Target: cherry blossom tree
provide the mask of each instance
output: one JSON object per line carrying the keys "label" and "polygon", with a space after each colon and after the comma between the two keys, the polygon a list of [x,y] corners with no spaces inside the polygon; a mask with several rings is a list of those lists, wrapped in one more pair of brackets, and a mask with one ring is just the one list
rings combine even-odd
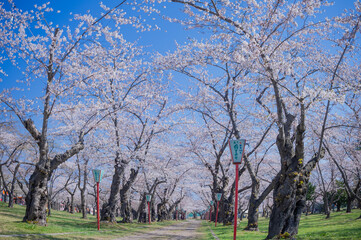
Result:
{"label": "cherry blossom tree", "polygon": [[[238,76],[243,80],[239,85],[227,85],[228,89],[232,87],[247,87],[248,92],[255,95],[254,99],[263,109],[262,116],[268,116],[275,121],[278,133],[276,141],[280,159],[280,172],[274,179],[274,205],[271,214],[268,239],[286,232],[292,235],[297,234],[300,217],[304,205],[309,175],[324,154],[322,147],[324,131],[330,109],[330,102],[342,99],[342,94],[334,91],[334,87],[341,81],[339,75],[348,65],[346,57],[352,61],[351,46],[359,29],[359,6],[356,2],[356,11],[348,16],[323,21],[314,18],[327,3],[322,1],[296,1],[291,3],[283,1],[246,1],[241,3],[225,1],[190,1],[174,0],[173,2],[184,4],[186,13],[190,16],[190,20],[182,22],[191,28],[212,29],[210,40],[196,41],[185,47],[180,47],[174,55],[179,56],[173,62],[171,57],[167,58],[170,67],[184,73],[189,77],[204,82],[210,89],[228,82],[233,83]],[[305,152],[305,137],[307,122],[306,116],[311,116],[311,107],[321,106],[314,103],[318,100],[327,100],[322,122],[320,121],[320,142],[315,154]],[[228,81],[224,81],[211,75],[198,67],[211,63],[215,67],[214,59],[224,64],[226,69],[233,64],[238,64],[240,70],[228,73]],[[230,114],[230,119],[235,117],[232,107],[231,95],[226,95],[220,94],[225,100],[223,104]],[[328,51],[329,39],[335,39],[341,52]],[[208,51],[207,59],[197,51],[192,53],[189,46]],[[240,138],[237,122],[232,120],[235,138]],[[198,66],[191,71],[186,68],[190,66]],[[306,156],[310,159],[306,164],[304,160]],[[213,82],[208,81],[210,75]],[[250,87],[246,85],[248,80]]]}
{"label": "cherry blossom tree", "polygon": [[[120,3],[115,7],[110,9],[103,5],[105,13],[97,19],[89,15],[74,15],[75,20],[79,23],[76,27],[66,26],[61,28],[47,21],[47,15],[54,11],[46,4],[39,6],[35,6],[35,10],[23,11],[19,9],[10,1],[10,6],[1,5],[1,16],[3,20],[1,24],[2,33],[1,38],[3,52],[6,56],[16,67],[25,69],[24,74],[25,84],[29,84],[33,81],[42,82],[44,91],[34,99],[18,98],[12,97],[12,91],[4,90],[0,95],[1,102],[5,108],[12,111],[17,117],[27,131],[37,143],[39,148],[39,159],[36,164],[36,168],[29,181],[29,191],[26,198],[27,208],[24,221],[46,226],[47,182],[53,171],[61,164],[79,152],[84,148],[84,137],[94,126],[89,127],[92,118],[84,119],[85,125],[75,129],[79,124],[73,128],[78,138],[77,142],[71,146],[66,151],[50,156],[49,152],[48,131],[55,124],[60,124],[51,118],[63,111],[71,109],[71,105],[79,101],[83,95],[79,92],[74,96],[74,91],[82,88],[82,84],[91,79],[93,73],[81,71],[81,63],[79,59],[80,52],[84,50],[83,40],[93,38],[95,32],[104,29],[99,22],[106,17],[120,20],[117,24],[125,24],[129,22],[123,18],[122,12],[116,9],[125,2]],[[38,114],[36,118],[30,115]]]}

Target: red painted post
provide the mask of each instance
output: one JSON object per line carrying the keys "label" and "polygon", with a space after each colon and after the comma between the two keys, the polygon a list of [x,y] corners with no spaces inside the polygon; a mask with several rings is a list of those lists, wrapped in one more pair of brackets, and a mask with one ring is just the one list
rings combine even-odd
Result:
{"label": "red painted post", "polygon": [[215,224],[215,228],[217,225],[218,213],[219,205],[219,201],[217,201],[217,206],[216,215]]}
{"label": "red painted post", "polygon": [[97,182],[97,222],[98,232],[100,229],[100,219],[99,204],[99,182]]}
{"label": "red painted post", "polygon": [[236,240],[237,228],[237,223],[238,215],[237,217],[238,203],[238,180],[239,176],[238,174],[239,168],[239,164],[236,164],[236,174],[235,191],[235,201],[234,218],[234,240]]}
{"label": "red painted post", "polygon": [[151,220],[150,211],[150,202],[148,202],[148,214],[149,224],[151,224]]}

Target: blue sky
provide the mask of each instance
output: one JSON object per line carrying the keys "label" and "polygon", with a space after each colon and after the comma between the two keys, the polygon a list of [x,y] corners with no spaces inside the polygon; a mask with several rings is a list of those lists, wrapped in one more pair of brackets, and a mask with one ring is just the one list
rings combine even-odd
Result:
{"label": "blue sky", "polygon": [[[170,23],[158,16],[154,15],[149,19],[152,24],[160,26],[161,30],[139,33],[133,27],[124,27],[123,35],[129,42],[137,41],[142,46],[147,46],[146,50],[151,52],[158,51],[162,53],[174,50],[176,45],[175,43],[183,43],[187,41],[188,37],[194,38],[196,37],[201,38],[206,35],[201,35],[195,30],[186,32],[180,24],[174,23]],[[90,13],[97,17],[101,15],[101,9],[99,6],[100,1],[96,0],[52,0],[50,6],[55,10],[51,15],[47,15],[51,18],[49,20],[61,26],[70,24],[69,20],[72,16],[69,13],[85,13],[90,9]],[[335,0],[335,5],[329,8],[326,14],[330,17],[340,14],[345,8],[353,8],[353,0]],[[15,85],[15,78],[21,77],[17,74],[13,74],[20,72],[7,64],[2,66],[8,73],[10,77],[3,77],[4,81],[0,83],[0,91],[5,88]],[[183,5],[176,3],[166,3],[166,8],[161,8],[164,14],[174,17],[181,17],[185,15],[182,12]],[[35,4],[40,5],[49,1],[50,0],[13,0],[17,7],[24,10],[31,10]],[[102,2],[107,6],[112,7],[120,3],[120,0],[103,0]],[[124,4],[121,8],[127,8]],[[127,13],[131,9],[128,6]],[[103,20],[103,24],[106,24],[106,20]],[[56,12],[60,9],[60,13]],[[152,19],[154,16],[155,20]]]}
{"label": "blue sky", "polygon": [[[135,29],[127,28],[125,30],[124,35],[127,40],[132,41],[139,40],[139,43],[144,46],[151,46],[153,50],[164,52],[175,48],[175,41],[181,43],[186,41],[188,36],[194,37],[197,33],[194,31],[184,31],[182,26],[176,23],[169,23],[157,16],[154,22],[152,19],[151,22],[160,26],[161,30],[157,31],[147,32],[139,34]],[[49,1],[50,1],[50,5],[55,11],[60,10],[60,13],[54,13],[52,21],[60,25],[65,25],[69,23],[70,13],[86,13],[88,10],[96,16],[100,16],[99,0],[52,0],[54,1],[46,0],[14,0],[14,2],[19,9],[29,10],[33,8],[34,4],[40,5]],[[353,0],[335,0],[335,5],[331,7],[327,12],[329,16],[333,16],[339,13],[346,8],[353,8]],[[160,8],[164,13],[170,16],[185,16],[182,12],[182,5],[177,3],[166,4],[166,8]],[[121,0],[103,0],[102,2],[107,6],[112,7],[119,3]]]}
{"label": "blue sky", "polygon": [[[98,4],[102,2],[109,7],[113,7],[122,1],[120,0],[105,0],[101,1],[95,0],[56,0],[52,1],[48,0],[14,0],[17,7],[21,9],[29,10],[33,8],[34,4],[40,5],[50,1],[50,5],[54,10],[54,12],[51,20],[55,23],[60,25],[65,25],[70,24],[68,20],[72,17],[70,13],[76,14],[77,13],[85,13],[89,10],[94,16],[99,17],[101,13],[101,9]],[[191,34],[190,32],[186,33],[182,31],[183,27],[175,23],[170,23],[153,14],[151,18],[155,17],[155,20],[150,19],[150,23],[159,25],[162,30],[139,33],[138,34],[134,28],[125,28],[123,34],[128,41],[135,41],[139,40],[139,43],[144,46],[152,46],[152,48],[162,52],[175,47],[175,40],[181,42],[186,40],[187,34]],[[175,16],[179,16],[183,15],[182,10],[182,4],[169,3],[171,4],[166,4],[166,8],[160,8],[168,15]],[[131,9],[125,5],[119,7],[124,9],[128,8],[127,12]],[[56,13],[58,9],[61,13]],[[128,0],[127,2],[133,2]],[[104,24],[105,20],[102,20]]]}

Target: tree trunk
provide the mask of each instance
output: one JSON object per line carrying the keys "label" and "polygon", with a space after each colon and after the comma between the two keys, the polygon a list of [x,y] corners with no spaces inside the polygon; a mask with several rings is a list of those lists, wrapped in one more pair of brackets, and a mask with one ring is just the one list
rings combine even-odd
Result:
{"label": "tree trunk", "polygon": [[131,223],[133,222],[132,213],[131,209],[132,210],[129,199],[128,195],[127,193],[120,196],[121,206],[121,215],[123,218],[121,222],[124,223]]}
{"label": "tree trunk", "polygon": [[254,173],[254,172],[251,168],[250,164],[246,158],[245,159],[245,163],[248,169],[251,176],[252,182],[252,189],[251,196],[249,201],[248,216],[248,222],[247,226],[244,230],[253,231],[258,231],[258,219],[259,207],[273,189],[275,185],[279,178],[279,174],[275,176],[273,180],[272,181],[262,193],[259,197],[259,191],[260,185],[259,180]]}
{"label": "tree trunk", "polygon": [[144,193],[142,197],[142,199],[137,212],[138,218],[138,222],[141,223],[145,223],[147,220],[146,202],[146,193]]}
{"label": "tree trunk", "polygon": [[324,198],[324,209],[326,217],[326,219],[330,218],[330,204],[328,200],[327,192],[325,192],[324,195],[323,200]]}
{"label": "tree trunk", "polygon": [[46,208],[48,200],[47,187],[48,178],[47,174],[38,169],[33,172],[30,178],[29,183],[29,189],[28,193],[26,197],[26,210],[25,215],[23,219],[24,222],[34,223],[43,226],[47,226],[46,212]]}
{"label": "tree trunk", "polygon": [[253,173],[253,169],[252,171],[251,168],[249,161],[245,159],[245,163],[252,177],[252,187],[251,196],[249,202],[248,217],[248,222],[247,226],[244,230],[254,231],[258,231],[258,215],[259,207],[262,201],[258,201],[259,193],[259,189],[260,185],[259,181]]}
{"label": "tree trunk", "polygon": [[101,220],[104,221],[112,222],[116,223],[116,218],[115,213],[116,207],[118,200],[118,196],[120,188],[121,175],[123,174],[124,170],[124,165],[119,166],[115,164],[115,171],[113,177],[111,186],[111,190],[108,202],[105,204],[101,211]]}
{"label": "tree trunk", "polygon": [[131,173],[129,179],[125,182],[123,182],[123,186],[121,190],[120,188],[119,194],[120,192],[121,210],[121,214],[123,215],[123,219],[122,222],[126,223],[130,223],[133,221],[131,211],[130,201],[128,196],[129,190],[133,184],[136,179],[139,172],[139,166],[136,170],[132,168],[131,171]]}
{"label": "tree trunk", "polygon": [[220,215],[223,220],[223,224],[226,225],[230,225],[233,223],[234,219],[234,183],[233,186],[231,190],[231,192],[228,198],[225,198],[221,205],[221,213]]}
{"label": "tree trunk", "polygon": [[[88,177],[88,165],[89,159],[85,159],[84,163],[82,164],[80,162],[78,154],[77,156],[78,176],[78,183],[77,185],[80,191],[81,203],[80,208],[82,213],[82,217],[83,219],[87,219],[87,208],[86,195],[85,197],[87,187]],[[84,166],[84,169],[82,170],[81,164]],[[82,180],[81,175],[83,175],[83,179]]]}
{"label": "tree trunk", "polygon": [[20,166],[20,163],[18,163],[15,168],[14,170],[13,177],[11,184],[11,187],[9,193],[9,203],[8,207],[13,208],[14,202],[14,192],[16,179],[16,175]]}
{"label": "tree trunk", "polygon": [[83,219],[87,219],[87,207],[85,194],[85,190],[80,190],[81,201],[81,205],[82,217]]}
{"label": "tree trunk", "polygon": [[250,201],[250,205],[248,213],[248,218],[247,216],[248,221],[247,228],[246,226],[245,230],[252,231],[258,231],[258,207],[255,206],[255,201],[251,200]]}
{"label": "tree trunk", "polygon": [[157,206],[157,212],[158,218],[158,222],[162,221],[167,220],[167,216],[166,203],[162,203],[164,202],[160,203]]}
{"label": "tree trunk", "polygon": [[152,200],[150,203],[150,208],[151,216],[151,220],[152,222],[156,221],[156,214],[154,205],[154,201]]}
{"label": "tree trunk", "polygon": [[70,213],[73,214],[74,212],[74,194],[71,194],[70,209]]}
{"label": "tree trunk", "polygon": [[349,197],[347,197],[347,206],[346,213],[351,213],[352,209],[352,203],[354,199],[355,198]]}

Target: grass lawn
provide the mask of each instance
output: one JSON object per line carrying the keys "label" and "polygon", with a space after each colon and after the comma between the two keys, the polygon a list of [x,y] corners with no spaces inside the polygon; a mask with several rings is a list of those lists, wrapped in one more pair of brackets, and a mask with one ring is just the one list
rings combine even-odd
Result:
{"label": "grass lawn", "polygon": [[[155,222],[151,224],[140,224],[136,223],[128,224],[117,224],[101,223],[100,228],[100,232],[97,231],[97,225],[96,216],[88,215],[88,219],[82,219],[80,213],[71,214],[66,212],[52,210],[52,214],[48,219],[48,226],[44,227],[32,224],[22,222],[25,212],[25,207],[23,206],[15,205],[13,209],[8,208],[6,203],[0,202],[0,235],[31,234],[67,233],[71,234],[59,235],[46,235],[26,236],[26,239],[112,239],[130,234],[133,232],[139,232],[150,231],[160,227],[173,224],[176,221],[159,222],[161,223]],[[18,239],[25,239],[24,236],[19,236],[15,237],[6,237],[7,240]]]}
{"label": "grass lawn", "polygon": [[[331,212],[331,219],[325,219],[325,215],[319,214],[306,216],[302,216],[299,229],[299,233],[296,239],[303,240],[334,240],[338,239],[351,240],[361,240],[361,219],[356,219],[361,215],[361,210],[352,209],[352,213],[345,213],[345,211],[339,212]],[[259,223],[260,232],[255,232],[243,231],[247,223],[247,219],[244,219],[238,227],[237,235],[237,239],[257,240],[266,239],[268,228],[268,219],[260,218]],[[229,226],[224,226],[221,224],[217,224],[217,227],[214,226],[214,222],[210,223],[205,221],[203,223],[203,227],[208,228],[208,232],[206,235],[206,239],[215,239],[210,232],[209,227],[210,227],[219,239],[233,239],[233,225]]]}

